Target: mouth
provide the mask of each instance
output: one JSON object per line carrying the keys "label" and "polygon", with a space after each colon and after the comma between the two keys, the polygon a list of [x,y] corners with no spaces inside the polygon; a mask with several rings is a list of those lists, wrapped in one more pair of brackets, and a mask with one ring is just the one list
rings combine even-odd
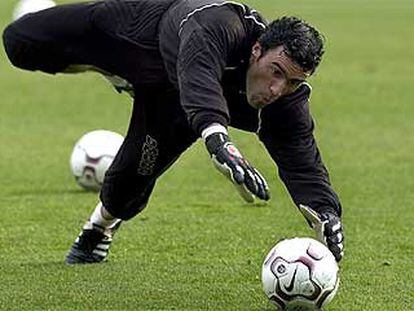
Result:
{"label": "mouth", "polygon": [[262,108],[266,106],[275,100],[274,98],[266,97],[263,96],[259,97],[256,101],[256,105],[260,108]]}
{"label": "mouth", "polygon": [[263,95],[253,95],[248,102],[253,108],[258,109],[264,108],[266,106],[276,100],[275,98],[271,97],[267,97]]}

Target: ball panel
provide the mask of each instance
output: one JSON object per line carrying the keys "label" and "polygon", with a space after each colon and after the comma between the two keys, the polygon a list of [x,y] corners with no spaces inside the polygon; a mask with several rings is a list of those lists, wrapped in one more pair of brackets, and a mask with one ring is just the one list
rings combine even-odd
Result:
{"label": "ball panel", "polygon": [[86,190],[91,191],[99,191],[101,186],[99,182],[96,178],[96,173],[94,168],[89,166],[85,166],[84,170],[82,175],[76,179],[77,183]]}
{"label": "ball panel", "polygon": [[98,182],[98,183],[102,184],[105,176],[105,174],[108,169],[112,163],[114,158],[113,156],[103,156],[103,157],[98,160],[100,161],[96,164],[95,169],[96,167],[96,179]]}
{"label": "ball panel", "polygon": [[318,300],[317,302],[317,306],[321,309],[328,304],[329,304],[336,294],[339,287],[340,279],[338,275],[335,285],[335,287],[331,290],[329,289],[324,291],[324,292]]}
{"label": "ball panel", "polygon": [[120,134],[113,132],[105,130],[96,130],[91,132],[87,133],[80,138],[76,144],[85,150],[86,154],[93,159],[97,159],[105,155],[114,157],[122,144],[124,139]]}
{"label": "ball panel", "polygon": [[72,173],[75,177],[79,177],[82,176],[84,168],[86,161],[86,154],[83,148],[82,149],[79,145],[75,145],[72,152],[70,159],[70,165]]}

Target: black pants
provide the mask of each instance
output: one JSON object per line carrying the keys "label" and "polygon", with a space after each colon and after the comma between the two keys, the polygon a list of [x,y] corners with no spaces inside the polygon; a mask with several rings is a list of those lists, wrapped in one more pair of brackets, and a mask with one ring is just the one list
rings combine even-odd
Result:
{"label": "black pants", "polygon": [[103,204],[113,216],[126,220],[133,217],[145,207],[158,177],[197,139],[197,135],[190,129],[186,116],[180,104],[178,91],[165,78],[159,53],[153,44],[140,45],[117,35],[119,25],[112,24],[110,13],[102,2],[60,6],[23,17],[7,27],[3,35],[4,46],[10,61],[17,67],[28,70],[38,70],[53,74],[63,71],[70,65],[76,64],[91,65],[128,80],[134,86],[135,98],[130,124],[124,142],[106,175],[100,196]]}

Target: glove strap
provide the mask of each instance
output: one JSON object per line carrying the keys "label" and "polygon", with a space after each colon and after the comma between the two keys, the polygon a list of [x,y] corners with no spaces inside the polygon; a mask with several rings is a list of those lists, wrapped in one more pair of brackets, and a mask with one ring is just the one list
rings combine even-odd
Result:
{"label": "glove strap", "polygon": [[226,135],[227,137],[228,135],[228,133],[226,127],[218,123],[214,123],[204,129],[201,134],[202,137],[205,141],[208,136],[209,136],[216,133],[221,133]]}

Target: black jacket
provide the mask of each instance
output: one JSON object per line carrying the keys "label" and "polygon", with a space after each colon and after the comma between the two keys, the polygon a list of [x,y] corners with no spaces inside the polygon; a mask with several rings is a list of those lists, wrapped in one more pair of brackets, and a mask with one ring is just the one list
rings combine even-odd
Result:
{"label": "black jacket", "polygon": [[254,109],[247,102],[245,91],[246,74],[252,47],[267,26],[266,21],[254,10],[245,5],[221,0],[110,0],[106,2],[120,25],[118,34],[140,46],[147,52],[146,62],[142,66],[139,78],[146,83],[170,83],[179,91],[181,104],[194,131],[200,133],[205,127],[214,122],[252,132],[256,132],[278,167],[280,176],[296,204],[305,204],[316,210],[327,208],[335,210],[341,216],[341,207],[338,197],[331,187],[327,171],[321,159],[313,134],[314,124],[310,114],[308,101],[311,91],[309,85],[303,84],[295,93],[281,98],[260,111]]}

